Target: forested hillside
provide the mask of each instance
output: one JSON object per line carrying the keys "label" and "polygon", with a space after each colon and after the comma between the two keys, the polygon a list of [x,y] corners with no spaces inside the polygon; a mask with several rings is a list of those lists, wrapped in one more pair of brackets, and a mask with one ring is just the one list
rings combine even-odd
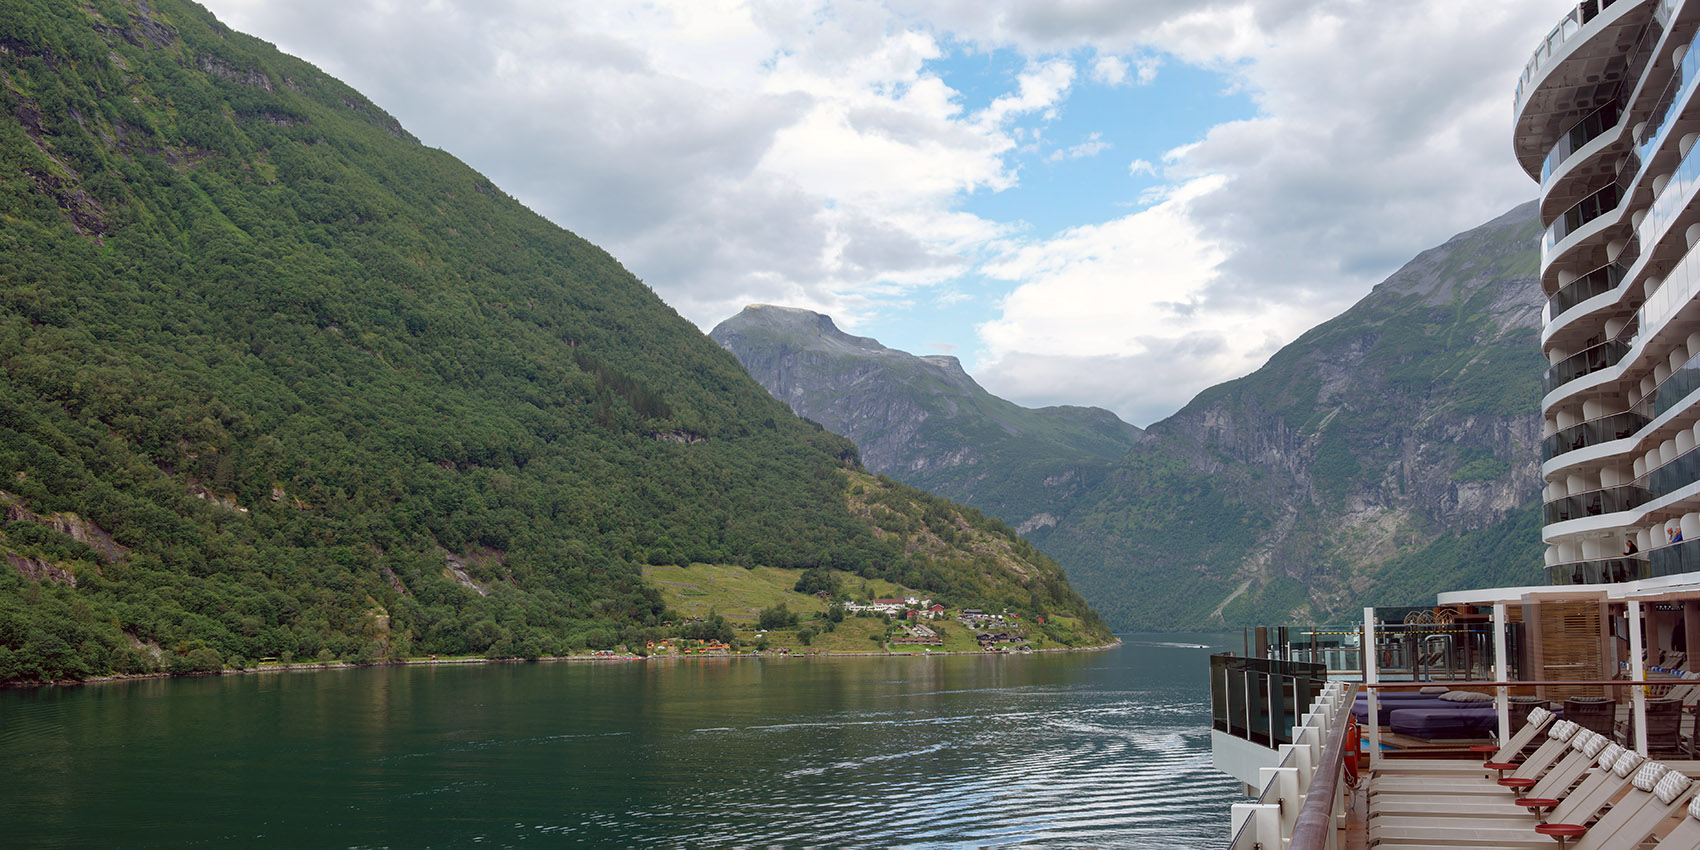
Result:
{"label": "forested hillside", "polygon": [[[535,215],[447,153],[424,147],[360,94],[182,0],[9,0],[0,6],[0,498],[0,556],[0,681],[78,678],[117,672],[213,670],[263,657],[373,660],[431,652],[534,656],[640,640],[665,617],[659,595],[641,580],[641,564],[706,562],[835,568],[926,581],[929,563],[849,512],[846,472],[860,468],[853,444],[795,416],[604,252]],[[1053,604],[1098,623],[1071,590]]]}

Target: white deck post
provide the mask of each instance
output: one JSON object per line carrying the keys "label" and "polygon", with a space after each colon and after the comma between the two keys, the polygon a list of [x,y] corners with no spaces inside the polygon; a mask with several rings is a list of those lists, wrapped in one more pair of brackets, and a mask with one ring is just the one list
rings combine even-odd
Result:
{"label": "white deck post", "polygon": [[1631,681],[1638,684],[1631,684],[1632,712],[1635,728],[1634,746],[1637,752],[1645,757],[1648,753],[1648,746],[1645,709],[1645,687],[1639,683],[1645,682],[1645,673],[1643,657],[1642,608],[1640,600],[1632,599],[1628,601],[1627,621],[1629,630],[1631,663]]}
{"label": "white deck post", "polygon": [[[1509,681],[1509,671],[1506,630],[1507,608],[1505,602],[1495,602],[1493,608],[1494,642],[1495,661],[1494,674],[1496,680],[1502,682]],[[1499,741],[1503,745],[1511,736],[1508,705],[1509,687],[1500,685],[1497,689]]]}
{"label": "white deck post", "polygon": [[[1364,610],[1363,642],[1364,650],[1364,683],[1372,685],[1378,682],[1378,660],[1376,636],[1374,630],[1374,608],[1367,606]],[[1378,768],[1381,759],[1379,748],[1378,702],[1376,689],[1370,688],[1367,695],[1367,707],[1368,711],[1365,725],[1368,735],[1369,764],[1372,769]],[[1352,709],[1349,704],[1345,710]]]}

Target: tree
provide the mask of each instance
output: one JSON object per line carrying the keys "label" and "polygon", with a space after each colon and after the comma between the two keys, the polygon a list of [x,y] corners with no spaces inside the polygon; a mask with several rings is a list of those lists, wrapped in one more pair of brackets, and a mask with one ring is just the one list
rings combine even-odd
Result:
{"label": "tree", "polygon": [[798,616],[790,611],[784,602],[776,606],[764,609],[760,613],[758,620],[760,628],[766,630],[781,629],[796,625],[798,621]]}

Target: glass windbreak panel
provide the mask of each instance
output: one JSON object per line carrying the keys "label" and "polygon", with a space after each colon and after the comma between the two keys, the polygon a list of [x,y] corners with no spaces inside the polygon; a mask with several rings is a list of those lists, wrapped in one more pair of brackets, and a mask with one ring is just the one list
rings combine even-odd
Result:
{"label": "glass windbreak panel", "polygon": [[1213,656],[1211,662],[1211,692],[1212,726],[1216,731],[1230,732],[1229,723],[1230,687],[1228,668],[1217,660],[1219,656]]}
{"label": "glass windbreak panel", "polygon": [[1652,568],[1646,556],[1635,556],[1575,562],[1546,567],[1549,585],[1577,585],[1621,582],[1653,577]]}
{"label": "glass windbreak panel", "polygon": [[1592,347],[1569,357],[1550,367],[1543,376],[1542,385],[1543,395],[1556,388],[1586,375],[1617,365],[1628,352],[1630,344],[1621,337]]}
{"label": "glass windbreak panel", "polygon": [[1550,316],[1557,316],[1574,306],[1593,297],[1614,290],[1623,281],[1625,265],[1621,256],[1619,261],[1597,269],[1576,279],[1556,292],[1548,301],[1548,308]]}
{"label": "glass windbreak panel", "polygon": [[1287,657],[1294,661],[1320,665],[1331,673],[1355,674],[1361,671],[1361,624],[1323,625],[1290,627],[1288,631],[1290,644]]}
{"label": "glass windbreak panel", "polygon": [[1290,743],[1293,726],[1312,705],[1326,678],[1326,670],[1321,665],[1268,659],[1237,657],[1225,653],[1211,656],[1212,726],[1217,730],[1272,748],[1283,743]]}
{"label": "glass windbreak panel", "polygon": [[1648,554],[1652,576],[1663,576],[1687,573],[1700,572],[1700,540],[1685,541],[1651,550]]}
{"label": "glass windbreak panel", "polygon": [[1550,524],[1590,516],[1596,516],[1628,510],[1641,506],[1653,497],[1648,488],[1638,483],[1571,495],[1548,502],[1543,506],[1544,524]]}
{"label": "glass windbreak panel", "polygon": [[1561,136],[1544,161],[1540,181],[1544,184],[1554,170],[1576,151],[1609,129],[1615,128],[1621,118],[1622,104],[1614,99],[1579,121]]}
{"label": "glass windbreak panel", "polygon": [[1635,411],[1627,411],[1582,423],[1559,431],[1543,440],[1543,461],[1571,451],[1609,441],[1631,437],[1651,421],[1644,415]]}
{"label": "glass windbreak panel", "polygon": [[1464,681],[1493,679],[1494,643],[1491,611],[1467,606],[1456,608],[1443,606],[1411,609],[1377,608],[1373,655],[1381,681]]}

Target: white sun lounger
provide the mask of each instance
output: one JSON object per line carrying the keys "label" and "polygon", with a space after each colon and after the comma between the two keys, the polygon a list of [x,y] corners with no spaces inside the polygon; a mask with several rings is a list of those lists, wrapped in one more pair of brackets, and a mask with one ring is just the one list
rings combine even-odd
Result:
{"label": "white sun lounger", "polygon": [[1436,819],[1427,825],[1384,830],[1369,836],[1369,845],[1404,850],[1428,848],[1485,847],[1510,848],[1555,848],[1554,840],[1563,832],[1569,832],[1567,850],[1632,850],[1656,830],[1661,822],[1684,806],[1694,790],[1692,780],[1660,763],[1648,762],[1635,773],[1629,791],[1593,825],[1553,820],[1537,825],[1527,820],[1510,823],[1488,819],[1473,824],[1467,819]]}

